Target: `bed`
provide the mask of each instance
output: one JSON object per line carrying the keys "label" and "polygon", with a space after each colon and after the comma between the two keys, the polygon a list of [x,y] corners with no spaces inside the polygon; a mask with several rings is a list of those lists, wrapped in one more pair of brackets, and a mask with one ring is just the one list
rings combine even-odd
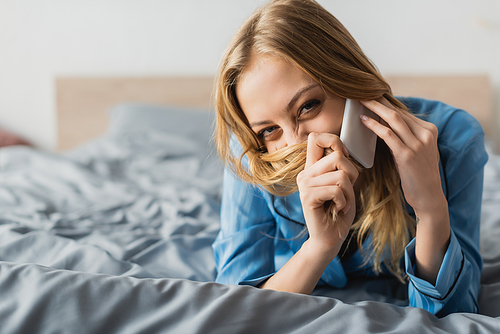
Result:
{"label": "bed", "polygon": [[211,244],[218,233],[222,167],[215,153],[212,135],[214,116],[211,106],[212,78],[58,78],[56,82],[59,134],[59,152],[46,152],[25,145],[0,148],[0,333],[361,333],[397,332],[420,333],[500,333],[500,155],[495,154],[495,132],[488,79],[483,76],[421,77],[389,77],[396,93],[440,99],[470,111],[482,122],[488,138],[489,161],[486,166],[481,225],[481,250],[484,260],[478,314],[453,314],[440,319],[420,309],[406,306],[405,286],[387,278],[352,282],[343,290],[319,289],[309,296],[258,289],[246,286],[221,285],[213,282],[216,273]]}

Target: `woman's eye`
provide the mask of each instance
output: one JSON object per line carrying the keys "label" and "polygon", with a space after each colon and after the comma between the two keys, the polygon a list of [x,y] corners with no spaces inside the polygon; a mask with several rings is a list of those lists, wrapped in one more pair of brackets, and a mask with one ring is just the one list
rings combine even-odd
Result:
{"label": "woman's eye", "polygon": [[321,103],[321,101],[316,99],[306,102],[304,105],[303,104],[299,111],[299,116],[310,112],[317,106]]}
{"label": "woman's eye", "polygon": [[274,127],[269,127],[262,130],[257,134],[260,139],[265,140],[270,140],[274,133],[276,132],[277,128],[276,126],[272,126]]}

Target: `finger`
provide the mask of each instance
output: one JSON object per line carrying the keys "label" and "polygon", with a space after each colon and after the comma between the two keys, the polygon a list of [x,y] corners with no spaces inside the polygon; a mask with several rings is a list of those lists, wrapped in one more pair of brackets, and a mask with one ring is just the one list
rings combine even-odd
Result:
{"label": "finger", "polygon": [[[408,127],[415,137],[422,143],[426,143],[429,141],[436,141],[438,132],[437,127],[433,124],[417,117],[409,112],[401,111],[397,113],[403,118],[406,123]],[[377,101],[389,108],[394,109],[395,107],[391,105],[389,101],[383,97],[377,100]],[[417,149],[418,145],[412,148]]]}
{"label": "finger", "polygon": [[[409,122],[411,119],[411,123],[418,124],[430,130],[432,125],[432,123],[427,122],[415,116],[409,112],[400,112],[401,116],[407,121],[407,124],[411,124]],[[382,97],[376,100],[389,108],[395,108],[386,98]]]}
{"label": "finger", "polygon": [[308,137],[307,153],[306,158],[306,164],[305,169],[311,166],[321,159],[325,154],[325,149],[328,149],[332,151],[338,150],[342,150],[343,145],[337,135],[326,133],[310,133]]}
{"label": "finger", "polygon": [[365,115],[361,117],[363,124],[376,134],[379,137],[388,145],[392,152],[401,152],[409,147],[401,140],[399,136],[395,134],[393,130],[389,127],[383,125],[377,121]]}
{"label": "finger", "polygon": [[378,101],[374,100],[368,101],[359,101],[364,105],[371,110],[387,123],[389,128],[396,134],[405,145],[411,148],[414,148],[416,144],[415,139],[416,139],[415,135],[410,128],[400,112],[396,111],[393,107],[389,107]]}
{"label": "finger", "polygon": [[308,137],[307,153],[306,158],[306,163],[305,168],[308,168],[320,160],[324,156],[325,148],[330,148],[334,151],[344,152],[344,146],[339,137],[333,134],[325,133],[310,133]]}
{"label": "finger", "polygon": [[425,143],[429,140],[433,141],[437,141],[438,129],[434,124],[425,121],[413,115],[404,113],[402,116],[415,136],[420,142]]}
{"label": "finger", "polygon": [[347,212],[350,207],[351,206],[346,204],[350,201],[349,200],[342,188],[338,186],[324,186],[320,187],[315,187],[310,189],[309,196],[304,196],[306,197],[300,200],[304,203],[309,203],[312,209],[324,209],[324,203],[331,201],[335,204],[334,205],[335,211],[339,212],[343,210]]}
{"label": "finger", "polygon": [[[315,192],[325,187],[335,187],[338,189],[331,188],[333,193],[329,199],[328,198],[324,201],[331,201],[334,203],[334,207],[337,212],[344,211],[344,213],[347,213],[353,204],[355,198],[354,189],[352,185],[348,179],[340,181],[331,180],[331,173],[325,174],[311,180],[310,187],[311,191]],[[337,192],[342,191],[342,196]]]}
{"label": "finger", "polygon": [[[315,207],[319,207],[327,201],[331,201],[335,202],[336,208],[338,211],[351,206],[355,198],[354,189],[348,175],[342,171],[336,171],[303,180],[299,184],[299,191],[305,198],[303,199],[313,201]],[[339,191],[341,191],[343,195],[341,197]],[[327,191],[324,189],[330,189]]]}
{"label": "finger", "polygon": [[310,177],[314,177],[332,172],[338,171],[342,174],[346,174],[346,176],[352,185],[356,181],[359,175],[359,172],[352,162],[347,159],[344,154],[337,151],[335,151],[327,156],[321,159],[305,171]]}

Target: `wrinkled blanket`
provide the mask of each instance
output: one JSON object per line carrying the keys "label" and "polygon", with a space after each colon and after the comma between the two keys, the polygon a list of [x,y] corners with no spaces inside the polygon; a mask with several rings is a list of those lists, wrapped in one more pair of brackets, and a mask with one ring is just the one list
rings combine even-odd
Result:
{"label": "wrinkled blanket", "polygon": [[60,155],[25,147],[0,148],[0,333],[176,333],[365,333],[392,332],[468,333],[475,332],[489,333],[500,332],[500,182],[500,156],[491,155],[486,167],[481,250],[485,261],[480,298],[480,314],[453,314],[440,320],[423,310],[405,307],[405,287],[383,279],[367,282],[355,282],[342,290],[316,290],[315,297],[212,283],[216,274],[211,245],[218,231],[222,168],[213,151],[186,137],[151,130],[109,134],[73,151]]}

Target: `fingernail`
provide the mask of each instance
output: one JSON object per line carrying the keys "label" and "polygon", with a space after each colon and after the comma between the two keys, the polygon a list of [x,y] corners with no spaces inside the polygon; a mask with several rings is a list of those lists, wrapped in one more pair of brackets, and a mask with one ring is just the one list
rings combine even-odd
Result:
{"label": "fingernail", "polygon": [[369,118],[365,115],[361,115],[360,117],[362,121],[368,121]]}

